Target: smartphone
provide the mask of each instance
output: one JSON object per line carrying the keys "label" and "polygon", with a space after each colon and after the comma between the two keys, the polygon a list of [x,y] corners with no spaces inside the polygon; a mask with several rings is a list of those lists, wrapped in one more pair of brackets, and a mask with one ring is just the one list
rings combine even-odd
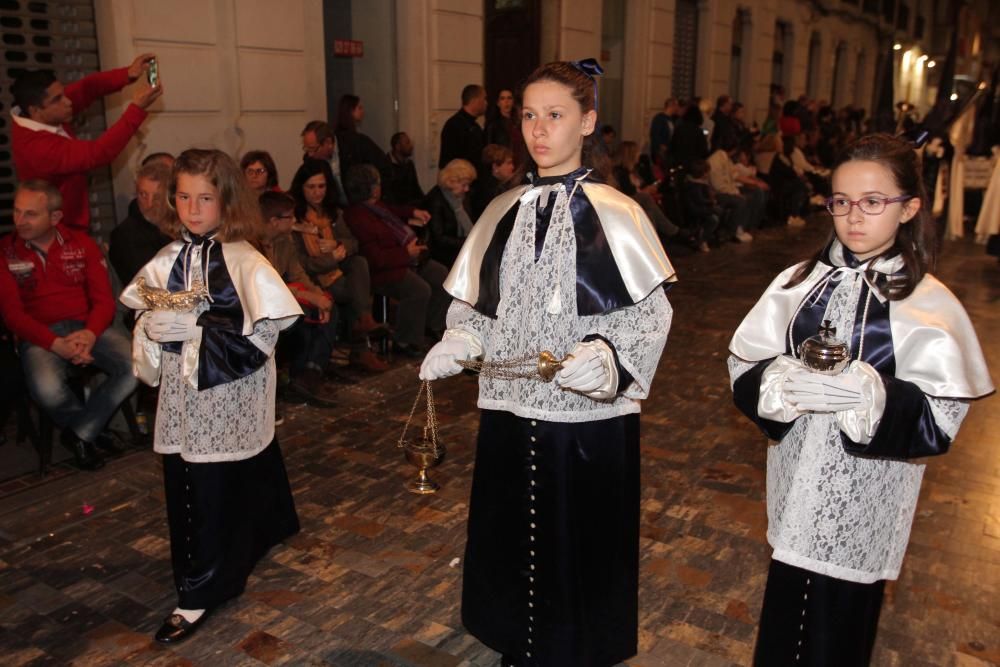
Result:
{"label": "smartphone", "polygon": [[155,88],[158,84],[158,64],[156,58],[150,60],[148,64],[147,77],[150,86]]}

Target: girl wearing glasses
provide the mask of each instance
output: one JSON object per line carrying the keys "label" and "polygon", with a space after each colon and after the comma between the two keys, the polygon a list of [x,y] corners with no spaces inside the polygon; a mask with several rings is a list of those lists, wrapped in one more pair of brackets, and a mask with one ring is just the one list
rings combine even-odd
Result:
{"label": "girl wearing glasses", "polygon": [[[729,366],[735,403],[772,441],[767,458],[768,541],[773,548],[755,652],[755,665],[868,665],[871,657],[885,582],[897,578],[908,540],[924,466],[918,459],[947,452],[972,400],[994,391],[970,318],[953,294],[928,272],[934,265],[936,237],[912,145],[888,134],[863,137],[847,148],[832,176],[833,195],[826,202],[833,219],[833,236],[817,255],[780,273],[740,325],[730,345]],[[849,349],[851,361],[841,373],[829,376],[806,368],[799,358],[799,346],[825,323]]]}

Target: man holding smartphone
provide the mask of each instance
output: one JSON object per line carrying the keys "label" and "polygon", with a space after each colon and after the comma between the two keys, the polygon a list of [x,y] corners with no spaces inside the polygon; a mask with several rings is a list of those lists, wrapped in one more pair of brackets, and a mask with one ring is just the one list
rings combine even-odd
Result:
{"label": "man holding smartphone", "polygon": [[[87,172],[91,169],[110,164],[125,147],[147,116],[147,109],[163,92],[158,78],[152,87],[146,76],[155,55],[147,53],[139,56],[127,67],[93,74],[64,86],[50,70],[25,71],[17,78],[11,88],[15,105],[12,110],[12,146],[14,163],[19,181],[34,179],[46,180],[58,188],[63,198],[63,224],[74,229],[89,231],[90,217],[87,186]],[[120,90],[141,78],[132,99],[121,118],[94,141],[76,139],[70,124],[76,114],[81,112],[97,99]]]}

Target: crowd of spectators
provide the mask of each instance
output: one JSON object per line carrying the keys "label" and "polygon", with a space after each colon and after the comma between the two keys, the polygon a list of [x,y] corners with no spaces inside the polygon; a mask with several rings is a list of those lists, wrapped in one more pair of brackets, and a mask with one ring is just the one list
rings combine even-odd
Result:
{"label": "crowd of spectators", "polygon": [[[494,197],[513,186],[524,150],[514,92],[499,90],[492,105],[484,86],[472,83],[461,91],[460,107],[441,128],[438,181],[425,193],[413,161],[415,146],[406,131],[388,137],[388,151],[362,131],[366,109],[358,95],[342,95],[335,119],[309,121],[300,133],[303,160],[286,186],[265,146],[245,152],[239,159],[247,186],[260,200],[260,224],[256,245],[280,273],[307,315],[285,335],[278,355],[287,373],[284,397],[322,407],[335,406],[333,382],[352,382],[351,372],[329,362],[336,347],[343,349],[348,370],[376,374],[388,369],[385,353],[417,358],[442,334],[449,299],[441,285],[472,227]],[[99,248],[87,235],[86,170],[112,161],[143,122],[145,110],[163,91],[140,83],[121,120],[95,142],[77,142],[68,124],[74,113],[101,96],[138,80],[151,56],[146,53],[128,67],[91,76],[67,87],[50,77],[29,73],[12,88],[21,109],[15,111],[14,158],[23,182],[16,195],[15,232],[4,240],[5,267],[1,269],[3,319],[18,341],[21,366],[35,402],[54,415],[81,467],[99,467],[101,431],[118,403],[136,388],[127,368],[127,337],[111,325],[111,286]],[[838,112],[810,99],[785,102],[777,90],[762,128],[747,125],[745,106],[723,95],[713,104],[669,98],[652,122],[647,143],[619,137],[611,125],[600,128],[609,169],[601,175],[642,206],[664,243],[687,243],[703,251],[725,241],[751,242],[754,230],[770,222],[801,226],[809,206],[828,193],[827,171],[838,148],[860,130],[858,115],[849,109]],[[126,284],[172,237],[163,224],[168,212],[167,190],[173,158],[164,152],[146,156],[135,176],[135,197],[121,223],[111,233],[107,254],[119,283]],[[86,402],[57,382],[64,366],[93,365],[108,376]]]}
{"label": "crowd of spectators", "polygon": [[773,87],[767,116],[762,125],[748,124],[745,105],[724,94],[712,102],[702,99],[682,100],[667,98],[662,111],[655,115],[649,128],[648,163],[637,168],[639,191],[659,193],[662,210],[681,230],[681,236],[703,251],[725,241],[751,242],[754,230],[773,223],[802,227],[811,209],[822,207],[830,192],[829,171],[839,150],[862,132],[864,112],[851,106],[837,111],[824,101],[804,97],[786,101],[781,87]]}

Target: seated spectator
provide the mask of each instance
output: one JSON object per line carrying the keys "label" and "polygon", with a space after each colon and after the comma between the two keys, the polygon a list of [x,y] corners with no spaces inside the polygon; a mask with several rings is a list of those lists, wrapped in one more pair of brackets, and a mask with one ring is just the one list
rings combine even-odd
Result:
{"label": "seated spectator", "polygon": [[261,251],[282,278],[303,309],[305,316],[281,334],[296,339],[289,371],[290,382],[288,392],[317,407],[334,407],[332,402],[320,396],[325,372],[329,362],[336,336],[337,319],[333,301],[329,295],[313,283],[299,262],[297,249],[291,236],[291,229],[296,220],[294,199],[286,193],[269,191],[262,194],[259,199],[262,220],[264,224],[261,236]]}
{"label": "seated spectator", "polygon": [[777,133],[763,134],[759,140],[753,154],[753,161],[759,175],[766,178],[770,171],[772,161],[777,154],[781,149],[781,139]]}
{"label": "seated spectator", "polygon": [[724,135],[718,143],[718,147],[707,160],[710,168],[709,179],[715,193],[717,203],[728,212],[735,226],[735,238],[740,242],[750,242],[754,238],[749,232],[759,226],[763,217],[766,201],[761,190],[742,192],[735,177],[734,167],[730,154],[737,150],[738,146],[736,136]]}
{"label": "seated spectator", "polygon": [[746,109],[745,105],[739,102],[734,102],[731,110],[730,117],[736,132],[737,144],[739,148],[751,148],[755,139],[759,135],[759,131],[754,123],[753,129],[748,126],[746,120]]}
{"label": "seated spectator", "polygon": [[804,178],[797,173],[793,165],[792,158],[796,145],[795,136],[787,136],[782,139],[782,151],[774,157],[768,177],[769,182],[777,202],[779,218],[785,220],[787,225],[793,227],[800,227],[806,224],[803,216],[807,210],[809,190]]}
{"label": "seated spectator", "polygon": [[296,213],[299,224],[292,228],[301,263],[316,284],[331,294],[351,335],[350,363],[368,372],[381,372],[388,369],[388,365],[367,348],[367,336],[384,331],[384,327],[373,320],[371,309],[371,281],[368,262],[358,251],[358,243],[338,211],[334,193],[330,185],[334,178],[327,161],[307,158],[295,174],[290,191],[296,202]]}
{"label": "seated spectator", "polygon": [[249,186],[258,197],[268,191],[280,192],[278,173],[273,158],[268,152],[261,150],[255,150],[245,153],[240,162],[240,167]]}
{"label": "seated spectator", "polygon": [[638,166],[640,155],[639,145],[633,141],[623,141],[614,159],[613,173],[617,187],[622,193],[634,199],[642,208],[653,224],[659,237],[663,241],[676,235],[679,231],[678,227],[669,220],[656,200],[659,196],[659,183],[655,182],[647,183],[639,174]]}
{"label": "seated spectator", "polygon": [[436,338],[440,338],[445,326],[445,315],[451,299],[441,286],[449,270],[428,256],[427,247],[420,243],[408,220],[417,224],[426,223],[426,213],[412,208],[384,204],[380,200],[381,185],[377,169],[370,165],[355,165],[348,174],[346,185],[351,205],[345,212],[345,219],[358,240],[362,252],[367,259],[372,271],[372,283],[375,293],[397,299],[398,307],[393,341],[396,352],[408,357],[417,358],[423,356],[425,328]]}
{"label": "seated spectator", "polygon": [[335,132],[340,153],[341,165],[341,173],[346,174],[354,164],[373,164],[384,178],[389,172],[389,162],[384,151],[368,136],[359,132],[358,128],[363,122],[365,110],[360,98],[351,94],[343,94],[339,102]]}
{"label": "seated spectator", "polygon": [[110,233],[109,259],[122,285],[128,285],[140,269],[171,241],[163,226],[167,211],[166,195],[171,173],[169,168],[156,160],[141,166],[136,175],[136,197],[130,202],[128,216]]}
{"label": "seated spectator", "polygon": [[767,117],[761,127],[761,138],[779,134],[779,123],[782,112],[782,106],[774,101],[769,104]]}
{"label": "seated spectator", "polygon": [[778,127],[779,131],[782,136],[794,136],[800,134],[803,130],[800,118],[801,107],[797,101],[789,100],[784,105],[778,123]]}
{"label": "seated spectator", "polygon": [[383,175],[383,201],[394,204],[409,205],[415,205],[423,199],[425,195],[420,184],[412,157],[414,150],[413,143],[406,132],[398,132],[391,137],[390,144],[391,148],[388,156],[388,167],[387,174]]}
{"label": "seated spectator", "polygon": [[471,192],[469,198],[469,212],[473,221],[477,220],[493,198],[512,187],[515,169],[514,154],[510,148],[497,144],[489,144],[483,150],[481,164],[478,170],[480,176],[471,187]]}
{"label": "seated spectator", "polygon": [[793,136],[794,146],[791,156],[792,165],[798,175],[810,186],[810,190],[816,193],[814,197],[814,203],[818,206],[823,206],[826,198],[831,194],[830,175],[830,170],[813,164],[807,158],[803,150],[806,146],[807,138],[805,132]]}
{"label": "seated spectator", "polygon": [[332,179],[334,203],[342,208],[348,204],[342,184],[343,173],[342,162],[339,147],[336,136],[332,128],[324,121],[317,120],[307,123],[301,135],[304,160],[308,158],[326,161],[332,173]]}
{"label": "seated spectator", "polygon": [[176,158],[170,153],[161,151],[148,154],[142,160],[139,166],[145,166],[154,162],[164,165],[168,170],[172,168]]}
{"label": "seated spectator", "polygon": [[683,199],[685,219],[690,227],[700,251],[709,252],[709,241],[718,234],[725,220],[724,212],[717,202],[709,180],[710,167],[705,160],[696,160],[691,165],[688,176],[683,186]]}
{"label": "seated spectator", "polygon": [[[476,169],[464,159],[454,159],[438,172],[438,183],[428,194],[425,200],[425,207],[430,216],[427,226],[428,234],[427,242],[431,258],[450,269],[459,251],[472,228],[473,221],[463,204],[472,182],[476,180]],[[476,184],[484,183],[486,179],[479,179]]]}
{"label": "seated spectator", "polygon": [[[0,240],[0,255],[4,260],[0,270],[0,311],[7,326],[17,337],[24,374],[33,399],[62,430],[62,441],[72,452],[80,469],[94,470],[103,466],[103,459],[94,444],[113,450],[118,449],[99,436],[112,415],[138,385],[132,371],[131,343],[127,335],[111,327],[115,311],[115,303],[104,259],[95,242],[83,231],[62,226],[61,195],[53,185],[41,180],[22,181],[14,196],[14,232]],[[108,376],[83,402],[66,383],[70,368],[92,365]]]}
{"label": "seated spectator", "polygon": [[741,192],[747,192],[755,190],[759,190],[764,203],[763,205],[766,210],[770,185],[764,180],[758,177],[757,171],[757,167],[752,164],[749,150],[741,148],[736,150],[733,165],[733,175],[740,188]]}
{"label": "seated spectator", "polygon": [[94,141],[79,140],[73,135],[72,120],[100,98],[118,91],[143,76],[154,54],[142,54],[127,67],[93,74],[65,86],[49,70],[27,71],[20,74],[9,90],[13,95],[11,144],[14,164],[19,180],[44,179],[54,184],[62,194],[64,211],[63,226],[88,231],[90,224],[90,206],[87,185],[87,172],[95,168],[112,164],[147,117],[147,109],[162,93],[162,86],[151,87],[143,80],[136,86],[131,102],[117,121]]}

